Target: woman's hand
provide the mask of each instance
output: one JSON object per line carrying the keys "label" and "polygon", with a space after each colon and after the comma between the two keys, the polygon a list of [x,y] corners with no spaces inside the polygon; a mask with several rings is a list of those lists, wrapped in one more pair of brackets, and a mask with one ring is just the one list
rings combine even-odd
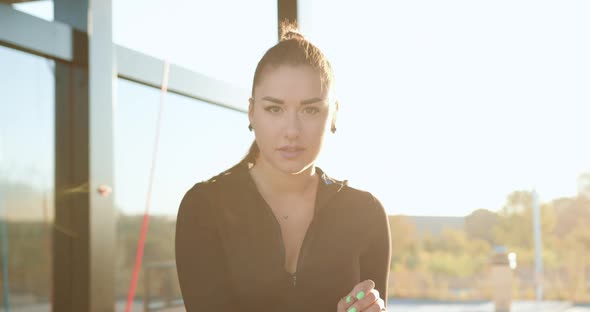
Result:
{"label": "woman's hand", "polygon": [[374,312],[385,311],[385,304],[384,300],[380,298],[379,292],[375,289],[374,290],[375,284],[372,280],[366,280],[356,285],[349,294],[342,298],[338,303],[337,312]]}

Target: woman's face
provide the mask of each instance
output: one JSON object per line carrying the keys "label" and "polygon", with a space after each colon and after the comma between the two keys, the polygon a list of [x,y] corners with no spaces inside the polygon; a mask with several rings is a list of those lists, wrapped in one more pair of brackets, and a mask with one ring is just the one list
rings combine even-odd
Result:
{"label": "woman's face", "polygon": [[324,137],[330,127],[333,114],[329,101],[329,91],[322,87],[320,75],[309,66],[303,65],[294,66],[288,65],[282,65],[278,67],[267,68],[262,73],[262,77],[254,89],[254,97],[250,100],[249,113],[250,122],[255,132],[256,141],[260,150],[260,155],[257,161],[271,166],[285,173],[293,174],[301,172],[311,166],[318,156],[324,141]]}

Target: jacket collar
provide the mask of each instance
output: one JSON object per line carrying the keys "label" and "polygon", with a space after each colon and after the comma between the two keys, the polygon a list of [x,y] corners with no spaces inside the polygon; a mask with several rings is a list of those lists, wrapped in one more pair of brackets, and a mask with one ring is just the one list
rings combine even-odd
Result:
{"label": "jacket collar", "polygon": [[341,191],[347,184],[347,180],[341,181],[330,177],[320,168],[316,166],[316,174],[319,174],[320,180],[318,187],[318,191],[316,197],[316,210],[319,210],[319,208],[324,206],[331,198]]}
{"label": "jacket collar", "polygon": [[[342,190],[348,184],[347,180],[341,181],[330,177],[320,168],[316,165],[316,174],[318,174],[320,178],[316,196],[316,210],[324,206],[331,198]],[[236,178],[240,184],[250,190],[258,192],[258,190],[249,172],[249,168],[251,167],[251,163],[241,162],[221,174],[225,176],[230,174]]]}

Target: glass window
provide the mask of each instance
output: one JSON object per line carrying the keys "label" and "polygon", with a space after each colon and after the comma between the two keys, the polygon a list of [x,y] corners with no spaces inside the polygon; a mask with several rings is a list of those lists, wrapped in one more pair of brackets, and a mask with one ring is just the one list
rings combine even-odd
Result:
{"label": "glass window", "polygon": [[0,137],[0,266],[0,283],[2,283],[0,299],[0,309],[19,311],[51,311],[52,244],[51,237],[54,215],[54,88],[53,61],[0,46]]}
{"label": "glass window", "polygon": [[242,88],[250,88],[255,67],[259,59],[268,48],[277,41],[277,5],[275,0],[240,1],[157,1],[121,0],[113,2],[113,31],[114,41],[118,44],[171,62]]}
{"label": "glass window", "polygon": [[[248,119],[246,114],[170,93],[165,96],[154,180],[150,209],[150,217],[142,269],[137,288],[136,304],[141,306],[145,300],[153,308],[182,303],[176,273],[174,253],[175,220],[180,202],[186,191],[196,183],[207,179],[238,162],[246,153],[253,139],[253,134],[248,131]],[[159,90],[124,80],[118,79],[118,88],[115,127],[115,202],[118,211],[116,289],[118,311],[123,311],[132,273],[143,214],[146,206],[160,98]]]}
{"label": "glass window", "polygon": [[15,9],[37,17],[50,21],[54,21],[54,4],[52,0],[35,0],[26,2],[16,3],[12,5]]}

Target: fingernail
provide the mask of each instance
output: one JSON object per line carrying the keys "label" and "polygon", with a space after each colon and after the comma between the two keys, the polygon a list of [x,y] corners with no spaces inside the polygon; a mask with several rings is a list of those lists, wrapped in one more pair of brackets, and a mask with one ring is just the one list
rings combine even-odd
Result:
{"label": "fingernail", "polygon": [[351,308],[346,311],[348,312],[357,312],[357,311],[356,307],[351,307]]}
{"label": "fingernail", "polygon": [[351,301],[352,295],[351,297],[350,295],[346,297],[346,303],[350,303]]}
{"label": "fingernail", "polygon": [[361,299],[365,296],[365,292],[363,291],[359,291],[361,292],[357,293],[356,297],[359,301]]}

